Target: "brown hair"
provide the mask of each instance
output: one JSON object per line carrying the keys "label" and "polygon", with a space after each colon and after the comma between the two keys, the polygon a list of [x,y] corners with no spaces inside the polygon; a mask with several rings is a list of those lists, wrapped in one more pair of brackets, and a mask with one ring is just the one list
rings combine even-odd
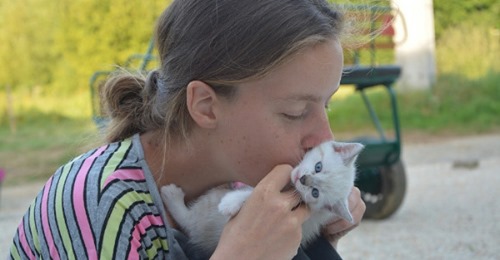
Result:
{"label": "brown hair", "polygon": [[175,138],[187,137],[193,123],[186,106],[186,87],[190,81],[200,80],[212,86],[218,95],[230,98],[236,90],[230,87],[247,80],[262,77],[287,60],[300,50],[306,47],[329,40],[338,38],[342,30],[342,15],[324,0],[217,0],[175,0],[162,14],[157,23],[155,38],[159,54],[160,66],[156,71],[150,72],[147,78],[128,74],[120,74],[111,78],[104,87],[103,96],[106,111],[111,120],[107,130],[107,141],[111,142],[127,138],[134,134],[152,130],[163,130],[163,136],[167,142]]}

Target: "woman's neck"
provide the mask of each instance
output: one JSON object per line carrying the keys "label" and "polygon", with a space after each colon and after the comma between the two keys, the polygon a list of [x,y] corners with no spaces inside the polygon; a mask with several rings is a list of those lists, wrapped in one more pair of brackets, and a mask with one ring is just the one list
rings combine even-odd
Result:
{"label": "woman's neck", "polygon": [[184,190],[186,197],[186,203],[201,195],[209,189],[228,182],[223,180],[222,170],[217,170],[209,148],[206,144],[201,143],[197,144],[193,141],[190,146],[180,142],[170,144],[168,148],[164,148],[165,144],[155,133],[143,133],[140,138],[144,151],[146,161],[155,179],[159,189],[163,186],[169,184],[175,184]]}

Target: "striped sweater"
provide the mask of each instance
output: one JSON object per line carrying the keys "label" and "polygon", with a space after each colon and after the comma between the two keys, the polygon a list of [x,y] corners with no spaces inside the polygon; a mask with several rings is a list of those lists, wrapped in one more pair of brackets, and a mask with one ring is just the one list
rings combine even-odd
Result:
{"label": "striped sweater", "polygon": [[47,182],[33,202],[22,219],[14,238],[10,254],[12,259],[142,259],[186,259],[179,240],[185,240],[180,233],[166,226],[165,213],[157,187],[145,161],[138,135],[133,138],[101,147],[80,156],[60,168]]}
{"label": "striped sweater", "polygon": [[[107,145],[91,151],[76,158],[60,168],[48,181],[32,203],[23,217],[13,240],[10,255],[10,259],[162,259],[175,260],[200,259],[196,251],[188,249],[187,237],[180,232],[167,226],[166,216],[159,192],[151,173],[144,159],[144,155],[138,134],[131,139]],[[308,257],[309,253],[300,248],[293,260],[328,259],[341,259],[330,255],[339,256],[326,240],[320,239],[309,248],[317,257]]]}

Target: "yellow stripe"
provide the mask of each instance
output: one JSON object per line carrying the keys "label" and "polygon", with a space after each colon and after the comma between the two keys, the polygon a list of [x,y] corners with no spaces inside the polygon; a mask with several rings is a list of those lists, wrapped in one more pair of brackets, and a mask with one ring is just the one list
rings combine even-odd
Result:
{"label": "yellow stripe", "polygon": [[147,254],[150,259],[154,259],[158,254],[158,249],[163,249],[168,250],[168,245],[166,239],[163,239],[159,237],[152,241],[152,245],[154,245],[146,251]]}
{"label": "yellow stripe", "polygon": [[[122,220],[126,218],[126,212],[135,202],[142,201],[145,203],[152,203],[152,198],[149,193],[138,193],[135,191],[130,191],[122,196],[116,203],[113,209],[107,222],[102,224],[105,228],[102,243],[102,248],[114,248],[117,243],[120,230],[120,225]],[[106,252],[103,250],[100,256],[101,259],[111,259],[113,256],[113,252]]]}
{"label": "yellow stripe", "polygon": [[36,199],[34,199],[30,207],[29,223],[29,227],[33,240],[33,244],[37,252],[41,252],[41,248],[38,236],[36,225],[34,212]]}
{"label": "yellow stripe", "polygon": [[57,220],[59,232],[60,232],[61,238],[68,255],[66,256],[71,259],[76,258],[72,245],[72,240],[68,230],[64,216],[63,206],[63,202],[64,184],[67,178],[69,170],[72,167],[69,164],[64,167],[64,171],[61,174],[57,187],[55,197],[56,220]]}
{"label": "yellow stripe", "polygon": [[21,259],[20,254],[19,256],[18,248],[16,246],[12,246],[10,252],[11,255],[13,259]]}
{"label": "yellow stripe", "polygon": [[100,185],[100,189],[102,190],[104,186],[104,183],[109,176],[110,175],[115,172],[116,168],[120,162],[121,162],[125,155],[126,151],[130,148],[131,144],[131,139],[124,140],[126,141],[121,142],[121,146],[119,148],[108,161],[103,170],[103,175],[101,176]]}

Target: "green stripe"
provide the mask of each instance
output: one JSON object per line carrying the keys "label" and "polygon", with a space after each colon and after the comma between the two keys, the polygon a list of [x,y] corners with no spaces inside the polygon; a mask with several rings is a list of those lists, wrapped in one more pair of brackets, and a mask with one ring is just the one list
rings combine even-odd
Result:
{"label": "green stripe", "polygon": [[56,219],[58,224],[58,228],[60,233],[61,239],[67,252],[67,257],[71,259],[76,258],[72,245],[72,240],[68,230],[64,216],[63,205],[63,198],[64,188],[68,174],[68,173],[71,168],[72,164],[67,164],[61,174],[56,191],[55,198]]}
{"label": "green stripe", "polygon": [[34,211],[35,207],[36,199],[34,199],[30,207],[29,223],[29,227],[24,227],[30,229],[33,240],[33,246],[34,246],[36,251],[39,252],[41,252],[41,248],[38,236],[37,227],[36,229],[35,213]]}
{"label": "green stripe", "polygon": [[12,259],[21,259],[21,256],[19,255],[18,248],[15,246],[11,246],[10,254],[11,254]]}
{"label": "green stripe", "polygon": [[128,139],[121,142],[121,146],[119,148],[112,156],[104,167],[100,182],[100,186],[101,190],[104,186],[104,183],[109,176],[109,175],[113,174],[118,166],[118,165],[122,160],[124,157],[127,151],[130,147],[132,143],[131,140],[132,139]]}
{"label": "green stripe", "polygon": [[[138,193],[135,191],[130,191],[122,196],[115,204],[111,213],[106,223],[103,223],[104,228],[105,227],[102,244],[102,248],[113,248],[116,246],[121,229],[120,228],[121,221],[125,219],[126,210],[130,208],[132,204],[139,201],[143,201],[145,203],[153,203],[152,198],[149,193]],[[99,259],[110,259],[113,255],[102,255],[104,254],[113,252],[106,252],[102,251]]]}
{"label": "green stripe", "polygon": [[163,239],[159,237],[152,241],[152,245],[153,245],[151,248],[147,249],[147,254],[150,259],[155,259],[158,254],[158,249],[165,248],[165,250],[168,250],[168,245],[166,239]]}

